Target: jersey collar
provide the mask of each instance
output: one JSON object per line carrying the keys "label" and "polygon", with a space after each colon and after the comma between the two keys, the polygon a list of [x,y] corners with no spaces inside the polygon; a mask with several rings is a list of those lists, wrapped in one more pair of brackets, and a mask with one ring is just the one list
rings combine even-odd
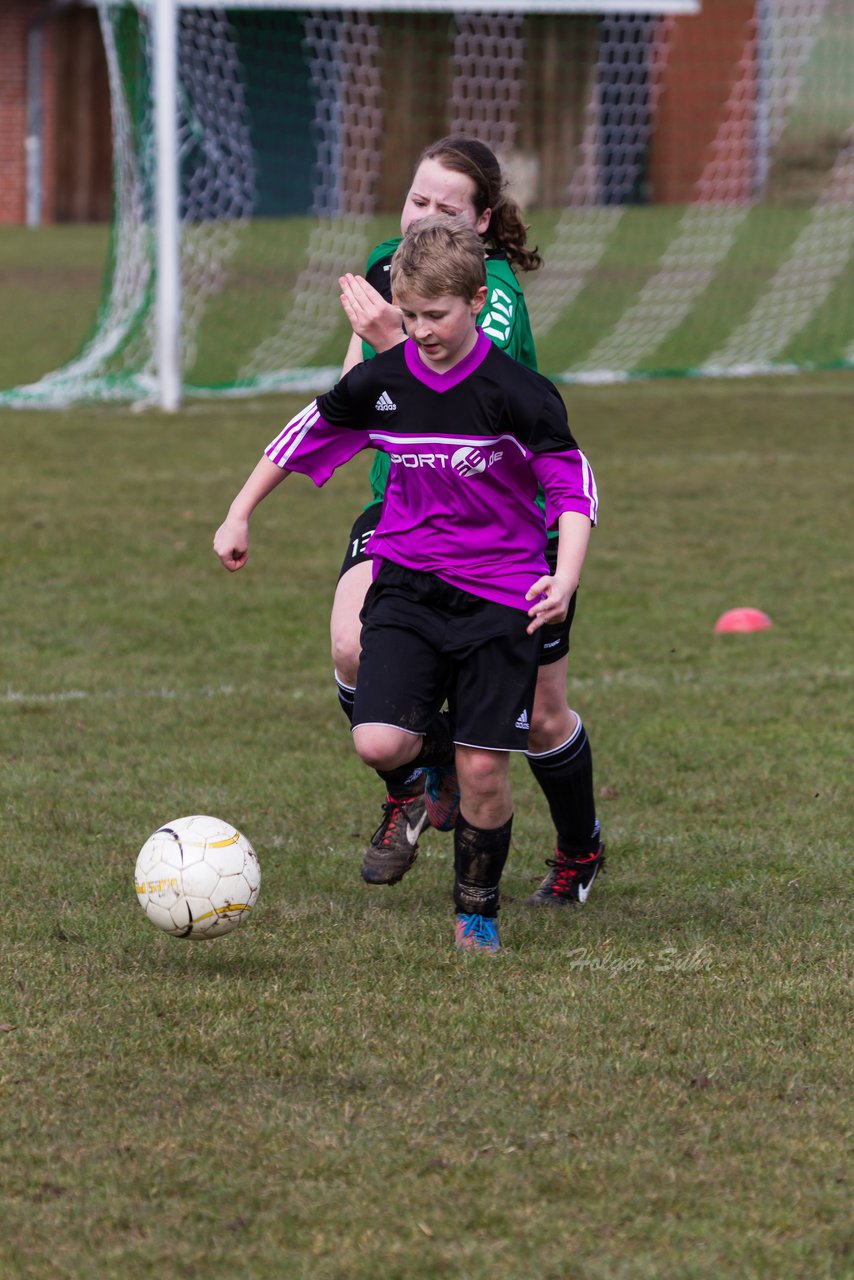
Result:
{"label": "jersey collar", "polygon": [[407,339],[404,345],[404,352],[407,366],[411,374],[424,385],[435,391],[440,393],[451,389],[463,381],[480,366],[492,348],[491,340],[478,328],[476,341],[471,351],[457,364],[451,369],[443,373],[432,371],[424,364],[419,355],[417,346],[411,339]]}

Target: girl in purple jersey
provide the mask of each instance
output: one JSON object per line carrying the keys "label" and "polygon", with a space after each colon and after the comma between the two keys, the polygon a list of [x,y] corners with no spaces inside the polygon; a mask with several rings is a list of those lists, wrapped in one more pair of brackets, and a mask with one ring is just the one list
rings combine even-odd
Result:
{"label": "girl in purple jersey", "polygon": [[[297,415],[274,440],[233,503],[213,542],[224,567],[235,570],[247,562],[249,517],[257,505],[292,469],[302,471],[319,484],[363,448],[381,449],[390,456],[389,485],[376,536],[375,577],[363,609],[362,658],[352,717],[354,746],[363,761],[387,777],[401,776],[416,768],[456,763],[462,800],[454,832],[456,944],[465,949],[498,950],[499,884],[511,841],[512,805],[508,778],[509,752],[526,750],[537,674],[538,629],[565,616],[579,579],[597,504],[592,472],[569,432],[562,400],[550,382],[499,352],[475,326],[486,297],[483,246],[466,220],[439,216],[411,226],[392,263],[392,283],[409,341],[357,367],[332,390]],[[545,562],[546,531],[536,500],[539,485],[545,491],[547,519],[560,527],[559,551],[554,574]],[[505,537],[496,549],[496,519]]]}

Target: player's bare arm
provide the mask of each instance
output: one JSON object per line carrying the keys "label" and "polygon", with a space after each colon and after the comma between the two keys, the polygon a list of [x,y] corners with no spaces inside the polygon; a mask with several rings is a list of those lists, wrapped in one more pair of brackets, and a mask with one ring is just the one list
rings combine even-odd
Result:
{"label": "player's bare arm", "polygon": [[588,517],[578,512],[569,511],[561,514],[558,524],[559,536],[557,565],[555,575],[545,575],[536,581],[526,594],[526,599],[536,601],[527,613],[532,620],[527,629],[528,634],[532,634],[546,623],[554,624],[563,620],[566,616],[572,596],[578,586],[591,532],[591,523]]}
{"label": "player's bare arm", "polygon": [[249,542],[249,520],[257,505],[290,474],[263,456],[231,504],[228,515],[214,536],[213,549],[225,568],[232,572],[242,568],[248,558]]}
{"label": "player's bare arm", "polygon": [[363,362],[362,341],[358,334],[353,332],[350,339],[340,375],[343,378],[353,367]]}
{"label": "player's bare arm", "polygon": [[348,273],[338,279],[341,290],[341,302],[355,335],[366,342],[378,352],[384,351],[404,340],[405,336],[400,309],[387,302],[382,296],[364,277]]}

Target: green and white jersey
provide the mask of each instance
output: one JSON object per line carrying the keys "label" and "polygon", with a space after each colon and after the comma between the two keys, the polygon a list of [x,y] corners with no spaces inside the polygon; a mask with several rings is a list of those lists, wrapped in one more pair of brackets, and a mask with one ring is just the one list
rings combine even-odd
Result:
{"label": "green and white jersey", "polygon": [[[526,367],[537,371],[536,353],[524,294],[503,252],[489,252],[486,257],[487,301],[477,320],[478,325],[497,347]],[[391,302],[390,271],[391,259],[402,239],[398,237],[386,241],[375,248],[369,257],[366,270],[366,280]],[[370,473],[372,499],[368,505],[383,500],[389,469],[388,454],[377,451]],[[376,354],[373,348],[362,342],[363,358],[367,361]]]}

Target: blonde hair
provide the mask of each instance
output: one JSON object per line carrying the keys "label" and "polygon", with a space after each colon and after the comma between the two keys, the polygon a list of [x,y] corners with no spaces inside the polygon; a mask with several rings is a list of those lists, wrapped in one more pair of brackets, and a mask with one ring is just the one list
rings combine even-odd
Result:
{"label": "blonde hair", "polygon": [[400,298],[415,295],[427,298],[437,298],[449,295],[460,297],[470,303],[486,282],[484,243],[463,214],[450,218],[439,213],[418,220],[410,225],[392,259],[390,271],[390,280],[393,297]]}

